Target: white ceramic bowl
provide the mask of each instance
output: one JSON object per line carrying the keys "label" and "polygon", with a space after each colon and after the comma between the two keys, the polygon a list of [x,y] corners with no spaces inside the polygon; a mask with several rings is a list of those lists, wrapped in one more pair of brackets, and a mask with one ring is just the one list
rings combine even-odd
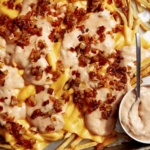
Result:
{"label": "white ceramic bowl", "polygon": [[[134,88],[131,89],[131,90],[127,92],[125,96],[123,98],[120,104],[119,111],[119,118],[120,124],[127,135],[128,135],[134,140],[138,142],[146,144],[150,144],[150,138],[147,140],[143,140],[139,139],[136,137],[130,132],[129,132],[122,122],[121,113],[124,106],[124,102],[127,100],[127,96],[134,90],[136,89]],[[142,84],[141,87],[149,87],[150,89],[150,84]],[[149,128],[150,130],[150,126],[149,124]]]}

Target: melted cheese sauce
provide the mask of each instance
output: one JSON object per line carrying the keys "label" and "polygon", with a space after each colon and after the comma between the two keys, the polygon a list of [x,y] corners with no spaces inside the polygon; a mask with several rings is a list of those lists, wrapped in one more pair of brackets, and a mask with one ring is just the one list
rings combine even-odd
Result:
{"label": "melted cheese sauce", "polygon": [[150,87],[148,86],[142,86],[141,89],[140,101],[137,101],[136,99],[136,95],[134,90],[127,95],[124,100],[121,106],[120,115],[120,119],[122,124],[129,134],[131,135],[138,140],[144,141],[145,142],[149,142],[150,136],[150,126],[149,128],[150,122],[150,118],[148,114],[150,113],[149,104],[150,98]]}

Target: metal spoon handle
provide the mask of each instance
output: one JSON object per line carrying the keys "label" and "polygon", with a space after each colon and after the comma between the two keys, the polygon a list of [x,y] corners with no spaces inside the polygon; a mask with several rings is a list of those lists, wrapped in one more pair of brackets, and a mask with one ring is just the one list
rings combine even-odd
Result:
{"label": "metal spoon handle", "polygon": [[135,34],[136,40],[136,79],[137,85],[136,98],[140,98],[140,78],[141,64],[141,45],[140,34],[138,33]]}

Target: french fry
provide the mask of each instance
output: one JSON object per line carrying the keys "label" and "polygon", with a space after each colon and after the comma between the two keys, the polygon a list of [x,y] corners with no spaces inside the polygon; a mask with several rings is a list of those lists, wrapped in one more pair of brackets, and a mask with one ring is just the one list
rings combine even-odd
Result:
{"label": "french fry", "polygon": [[[148,57],[141,62],[141,75],[143,78],[144,74],[142,72],[144,70],[148,67],[150,66],[150,64],[149,57]],[[130,72],[130,76],[131,78],[135,75],[136,71],[136,68],[132,69],[132,71]],[[144,75],[150,75],[148,74],[144,73],[146,74]],[[148,73],[148,72],[147,71],[147,73]]]}
{"label": "french fry", "polygon": [[128,4],[126,0],[122,0],[122,11],[127,18],[128,16],[129,8]]}
{"label": "french fry", "polygon": [[124,23],[124,25],[127,25],[127,23],[128,25],[127,20],[124,14],[117,8],[115,8],[116,12],[118,12],[120,15]]}
{"label": "french fry", "polygon": [[70,147],[71,145],[71,148],[73,148],[80,143],[83,139],[79,137],[78,137],[71,143]]}
{"label": "french fry", "polygon": [[96,147],[96,150],[99,150],[103,147],[111,144],[117,141],[118,137],[119,136],[114,136],[112,137],[106,138],[106,139],[103,143],[99,143]]}
{"label": "french fry", "polygon": [[144,0],[136,0],[140,3],[143,4],[146,8],[150,9],[150,3],[148,1]]}
{"label": "french fry", "polygon": [[140,24],[140,19],[139,18],[133,21],[133,28],[132,29],[137,32],[138,32]]}
{"label": "french fry", "polygon": [[0,148],[3,148],[5,150],[11,150],[13,148],[8,144],[0,144]]}
{"label": "french fry", "polygon": [[133,26],[133,13],[131,12],[133,11],[132,8],[131,4],[132,6],[131,0],[129,0],[128,7],[128,17],[127,15],[128,19],[128,24],[129,28],[131,28],[132,30]]}
{"label": "french fry", "polygon": [[64,148],[66,148],[75,137],[77,135],[73,134],[63,142],[56,150],[64,150]]}
{"label": "french fry", "polygon": [[81,150],[93,147],[97,145],[99,143],[95,142],[90,142],[80,145],[75,146],[74,150]]}
{"label": "french fry", "polygon": [[[145,68],[141,71],[141,78],[143,78],[149,75],[150,75],[150,66],[149,66]],[[131,80],[130,84],[131,82],[131,86],[132,84],[134,86],[136,83],[136,74]],[[142,79],[141,82],[142,84]]]}
{"label": "french fry", "polygon": [[144,9],[141,4],[142,3],[140,3],[137,1],[135,1],[138,12],[140,13],[144,11]]}
{"label": "french fry", "polygon": [[72,133],[68,132],[67,132],[64,137],[64,139],[69,138],[70,137]]}

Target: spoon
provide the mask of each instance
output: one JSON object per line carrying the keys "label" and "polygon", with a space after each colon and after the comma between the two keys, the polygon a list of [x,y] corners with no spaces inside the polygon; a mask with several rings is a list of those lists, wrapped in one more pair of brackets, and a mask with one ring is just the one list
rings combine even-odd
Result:
{"label": "spoon", "polygon": [[136,99],[140,99],[140,79],[141,65],[141,45],[140,34],[138,33],[135,34],[136,42],[136,80],[137,84],[136,91]]}

